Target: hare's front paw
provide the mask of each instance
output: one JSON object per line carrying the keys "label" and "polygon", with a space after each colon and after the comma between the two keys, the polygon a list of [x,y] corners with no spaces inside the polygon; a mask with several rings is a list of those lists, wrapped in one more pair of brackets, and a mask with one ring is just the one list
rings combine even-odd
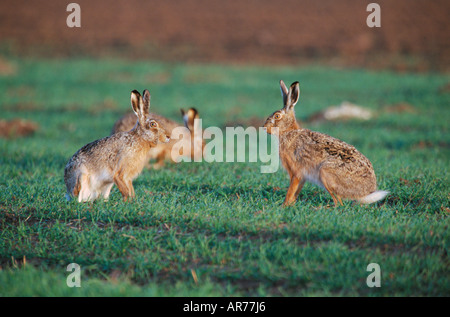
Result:
{"label": "hare's front paw", "polygon": [[287,207],[295,205],[296,201],[297,200],[285,200],[282,205],[282,207]]}

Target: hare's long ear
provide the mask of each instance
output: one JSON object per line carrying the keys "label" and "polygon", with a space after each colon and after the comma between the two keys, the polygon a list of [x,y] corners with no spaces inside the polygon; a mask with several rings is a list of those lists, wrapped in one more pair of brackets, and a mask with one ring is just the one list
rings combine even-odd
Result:
{"label": "hare's long ear", "polygon": [[140,94],[137,90],[133,90],[131,93],[131,105],[134,112],[139,119],[140,115],[139,117],[140,110],[140,105],[142,98]]}
{"label": "hare's long ear", "polygon": [[[192,131],[197,131],[198,133],[200,128],[199,126],[200,120],[198,112],[196,108],[190,108],[189,111],[189,117],[190,123],[189,121],[190,128],[190,130],[192,126]],[[194,120],[197,119],[199,120]]]}
{"label": "hare's long ear", "polygon": [[294,109],[294,107],[298,101],[299,99],[300,91],[299,82],[295,81],[297,82],[292,83],[290,87],[289,91],[287,95],[287,99],[285,105],[285,109],[289,111]]}
{"label": "hare's long ear", "polygon": [[189,111],[186,112],[184,109],[180,109],[182,116],[183,122],[185,126],[185,127],[189,129],[188,122],[189,124]]}
{"label": "hare's long ear", "polygon": [[283,100],[283,105],[286,106],[287,98],[288,94],[288,90],[284,82],[282,81],[284,80],[280,80],[280,87],[281,93]]}
{"label": "hare's long ear", "polygon": [[145,121],[145,117],[149,114],[150,100],[150,94],[148,90],[144,90],[143,95],[144,93],[144,98],[140,95],[138,91],[134,90],[133,90],[131,94],[131,102],[132,108],[134,112],[138,118],[138,120],[140,123]]}
{"label": "hare's long ear", "polygon": [[194,108],[190,108],[183,116],[183,120],[185,125],[190,131],[194,131],[195,125],[194,127],[195,119],[196,118],[198,118],[198,113],[196,109]]}
{"label": "hare's long ear", "polygon": [[149,92],[146,88],[143,92],[143,102],[141,110],[142,110],[142,113],[144,116],[149,114],[150,106],[150,101],[151,97]]}

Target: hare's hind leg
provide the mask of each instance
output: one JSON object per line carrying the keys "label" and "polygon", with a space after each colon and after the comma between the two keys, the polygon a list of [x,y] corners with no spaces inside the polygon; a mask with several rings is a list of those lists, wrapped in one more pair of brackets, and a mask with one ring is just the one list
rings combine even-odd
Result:
{"label": "hare's hind leg", "polygon": [[[325,188],[331,196],[333,200],[336,207],[338,206],[338,201],[333,193],[329,187],[326,183],[323,183]],[[342,203],[339,196],[339,200],[342,206]]]}
{"label": "hare's hind leg", "polygon": [[334,175],[331,171],[331,173],[326,169],[322,167],[320,170],[319,177],[320,177],[320,181],[331,196],[333,200],[336,207],[340,204],[342,207],[342,202],[341,197],[335,194],[335,189],[334,191],[335,186]]}
{"label": "hare's hind leg", "polygon": [[305,181],[295,176],[292,176],[291,179],[290,183],[283,206],[288,206],[294,204],[300,192],[303,187]]}

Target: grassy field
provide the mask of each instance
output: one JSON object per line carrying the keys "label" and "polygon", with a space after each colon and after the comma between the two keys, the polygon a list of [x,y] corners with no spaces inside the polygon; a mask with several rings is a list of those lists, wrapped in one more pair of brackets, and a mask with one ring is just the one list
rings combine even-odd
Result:
{"label": "grassy field", "polygon": [[[448,86],[450,76],[441,74],[416,74],[334,69],[319,66],[277,67],[166,64],[117,60],[72,59],[50,60],[15,59],[15,74],[0,76],[0,107],[2,119],[23,118],[39,123],[39,129],[33,136],[0,140],[0,296],[311,296],[450,296],[449,245],[449,219],[450,95]],[[329,194],[310,184],[306,184],[297,203],[289,208],[281,208],[289,181],[284,169],[272,174],[260,174],[260,163],[190,163],[170,164],[158,171],[145,170],[134,183],[137,197],[133,203],[123,202],[116,187],[108,201],[82,204],[66,201],[63,171],[67,161],[82,145],[109,134],[115,119],[130,109],[130,90],[149,89],[152,95],[151,111],[179,120],[179,108],[195,106],[203,119],[203,126],[225,126],[255,118],[263,123],[266,116],[282,106],[278,83],[281,78],[288,84],[296,80],[301,83],[301,96],[296,108],[297,119],[304,121],[315,112],[347,100],[371,109],[378,115],[370,121],[303,123],[308,128],[329,134],[354,145],[373,162],[380,188],[392,192],[384,202],[362,207],[349,201],[336,209]],[[66,267],[70,262],[81,265],[81,288],[68,288]],[[366,283],[368,263],[379,263],[381,270],[381,288],[369,288]],[[402,103],[409,107],[396,107]]]}

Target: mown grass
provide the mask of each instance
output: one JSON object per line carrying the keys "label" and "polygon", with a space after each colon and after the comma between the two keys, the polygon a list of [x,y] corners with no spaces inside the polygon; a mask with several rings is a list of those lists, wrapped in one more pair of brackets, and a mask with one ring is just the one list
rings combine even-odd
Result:
{"label": "mown grass", "polygon": [[[399,74],[383,71],[329,69],[320,66],[296,67],[239,67],[215,65],[187,65],[115,60],[71,59],[51,60],[16,59],[17,74],[0,77],[0,100],[1,118],[8,119],[19,117],[35,121],[41,126],[33,136],[0,140],[0,295],[5,296],[278,296],[314,296],[319,295],[372,296],[450,295],[449,248],[449,167],[450,141],[448,131],[450,95],[447,87],[450,77],[442,74]],[[301,83],[301,98],[296,110],[298,119],[304,121],[314,112],[347,100],[371,109],[378,115],[370,121],[304,123],[309,128],[330,134],[354,145],[372,160],[380,188],[392,192],[384,202],[363,207],[347,201],[344,207],[335,208],[329,195],[310,184],[306,184],[295,207],[281,208],[288,184],[287,174],[281,169],[274,174],[260,174],[260,163],[194,163],[168,164],[162,171],[146,170],[134,183],[137,196],[135,202],[125,203],[115,188],[109,201],[81,204],[64,200],[63,169],[70,156],[84,144],[109,134],[114,121],[129,108],[129,91],[149,89],[152,95],[151,110],[179,121],[179,108],[197,107],[203,119],[203,126],[225,126],[241,120],[263,119],[281,106],[278,79],[288,83],[297,80]],[[368,263],[379,263],[382,275],[381,288],[369,288],[366,283]],[[66,267],[70,262],[81,265],[81,288],[68,288]],[[408,103],[413,111],[393,112],[388,108],[399,103]]]}

